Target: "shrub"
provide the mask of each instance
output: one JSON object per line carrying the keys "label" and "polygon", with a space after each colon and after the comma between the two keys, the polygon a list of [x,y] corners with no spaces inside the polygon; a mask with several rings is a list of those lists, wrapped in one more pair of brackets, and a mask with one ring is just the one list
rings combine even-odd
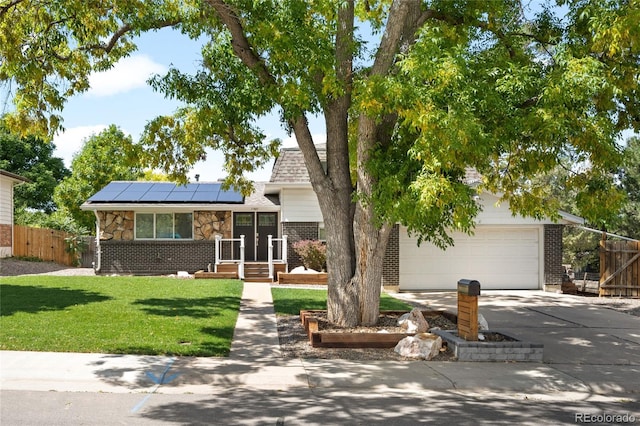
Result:
{"label": "shrub", "polygon": [[326,245],[320,241],[314,240],[302,240],[294,243],[292,246],[294,250],[300,257],[305,268],[320,271],[326,270]]}

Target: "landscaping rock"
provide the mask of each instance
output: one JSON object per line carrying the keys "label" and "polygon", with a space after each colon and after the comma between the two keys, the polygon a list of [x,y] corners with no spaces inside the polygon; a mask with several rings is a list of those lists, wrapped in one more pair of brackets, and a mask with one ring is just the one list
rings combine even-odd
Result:
{"label": "landscaping rock", "polygon": [[429,330],[429,325],[422,313],[420,309],[414,308],[410,313],[402,315],[398,320],[398,325],[405,329],[407,333],[425,333]]}
{"label": "landscaping rock", "polygon": [[438,355],[442,346],[442,340],[439,336],[429,333],[419,333],[414,336],[410,336],[403,339],[398,343],[394,349],[395,352],[402,356],[410,358],[417,358],[429,360]]}
{"label": "landscaping rock", "polygon": [[312,269],[308,269],[303,266],[299,266],[295,268],[288,272],[291,274],[308,273],[308,274],[319,273],[318,271]]}
{"label": "landscaping rock", "polygon": [[487,321],[482,314],[478,314],[478,322],[479,330],[489,330],[489,326]]}

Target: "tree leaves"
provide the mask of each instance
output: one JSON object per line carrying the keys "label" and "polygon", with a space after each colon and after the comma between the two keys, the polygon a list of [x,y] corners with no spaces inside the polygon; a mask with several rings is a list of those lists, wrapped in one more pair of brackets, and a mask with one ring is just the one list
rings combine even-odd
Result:
{"label": "tree leaves", "polygon": [[65,178],[55,189],[54,200],[64,214],[72,217],[77,225],[89,229],[95,229],[95,218],[92,212],[83,211],[79,208],[87,199],[100,190],[110,182],[116,180],[137,180],[142,174],[142,169],[138,162],[139,153],[133,145],[131,137],[126,135],[114,124],[101,132],[86,139],[80,151],[74,156],[71,167],[72,171],[71,175]]}

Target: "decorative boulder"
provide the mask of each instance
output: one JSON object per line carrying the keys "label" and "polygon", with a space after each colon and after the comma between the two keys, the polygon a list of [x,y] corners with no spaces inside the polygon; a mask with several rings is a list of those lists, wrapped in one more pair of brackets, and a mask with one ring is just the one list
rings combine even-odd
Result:
{"label": "decorative boulder", "polygon": [[439,353],[442,346],[442,340],[440,336],[428,333],[420,333],[413,336],[409,336],[399,341],[394,350],[395,352],[404,357],[415,358],[419,358],[429,360],[436,356]]}
{"label": "decorative boulder", "polygon": [[487,321],[482,314],[478,314],[478,322],[479,330],[489,330],[489,326]]}
{"label": "decorative boulder", "polygon": [[303,266],[299,266],[297,267],[292,269],[289,273],[293,274],[300,273],[306,273],[310,274],[314,273],[318,273],[319,272],[312,269],[307,269]]}
{"label": "decorative boulder", "polygon": [[429,330],[429,325],[422,313],[420,309],[414,308],[410,313],[402,315],[398,320],[398,325],[405,329],[407,333],[425,333]]}

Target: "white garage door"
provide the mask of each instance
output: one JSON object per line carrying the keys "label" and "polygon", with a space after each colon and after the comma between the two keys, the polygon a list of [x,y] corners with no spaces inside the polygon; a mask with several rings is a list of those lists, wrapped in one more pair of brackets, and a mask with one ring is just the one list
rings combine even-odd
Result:
{"label": "white garage door", "polygon": [[445,251],[425,242],[419,248],[414,238],[408,236],[405,227],[400,230],[400,290],[452,290],[456,288],[457,281],[462,278],[479,280],[482,289],[538,289],[540,269],[540,246],[539,228],[520,228],[486,227],[478,226],[475,230],[475,235],[455,234],[455,245]]}

